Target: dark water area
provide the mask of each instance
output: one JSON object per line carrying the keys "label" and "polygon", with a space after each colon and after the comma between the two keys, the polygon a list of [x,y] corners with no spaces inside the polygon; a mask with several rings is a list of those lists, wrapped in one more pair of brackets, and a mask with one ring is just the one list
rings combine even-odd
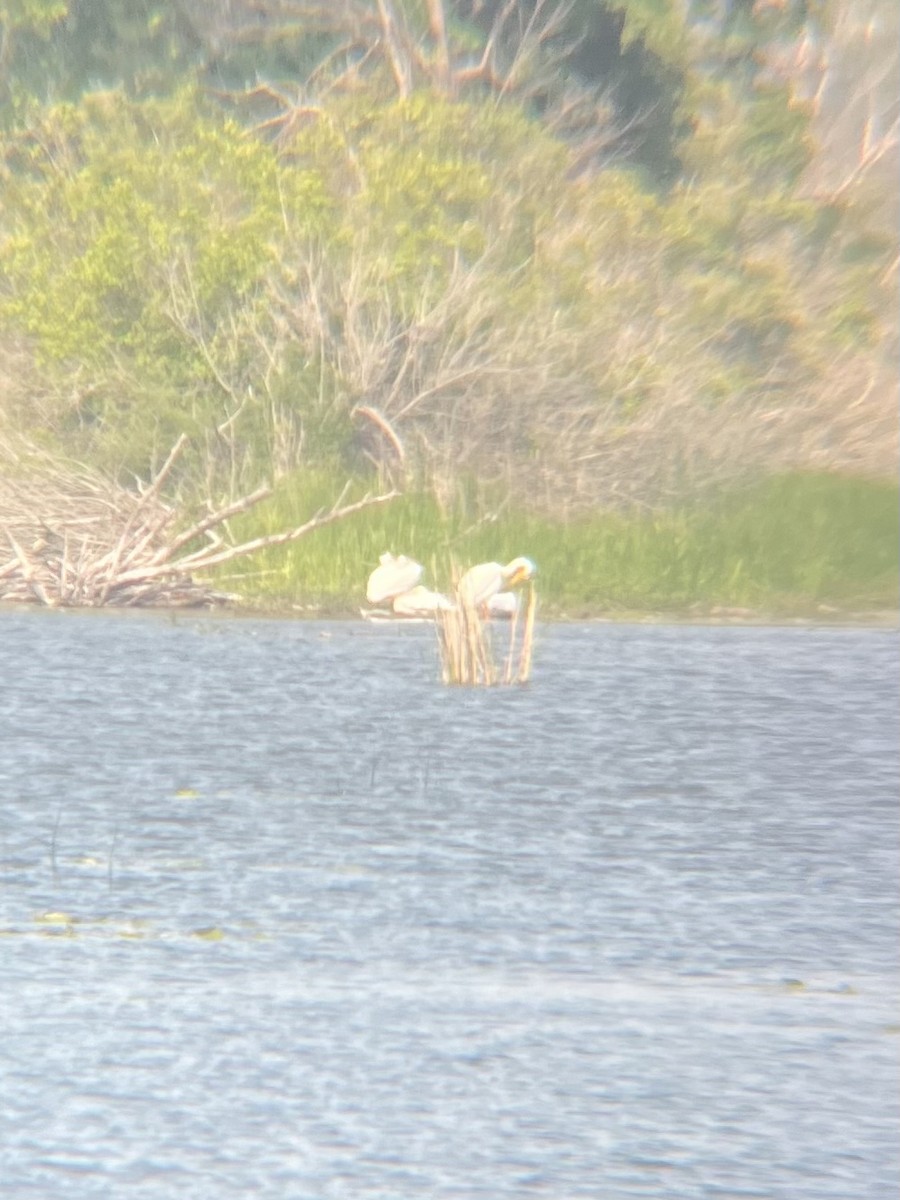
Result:
{"label": "dark water area", "polygon": [[430,628],[181,616],[0,612],[0,1194],[4,1197],[145,1197],[163,1200],[489,1198],[776,1197],[791,1200],[894,1200],[900,1180],[898,1077],[898,636],[894,630],[566,625],[541,628],[529,687],[472,691],[442,687]]}

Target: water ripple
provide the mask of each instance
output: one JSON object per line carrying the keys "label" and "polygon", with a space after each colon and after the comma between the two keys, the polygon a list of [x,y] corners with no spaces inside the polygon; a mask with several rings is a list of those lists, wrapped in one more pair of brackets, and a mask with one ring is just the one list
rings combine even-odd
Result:
{"label": "water ripple", "polygon": [[541,629],[531,687],[477,692],[440,687],[431,630],[274,621],[1,612],[0,625],[0,1077],[4,1110],[0,1180],[10,1197],[278,1198],[477,1198],[783,1197],[787,1200],[876,1200],[896,1194],[897,762],[898,636],[887,631],[576,626]]}

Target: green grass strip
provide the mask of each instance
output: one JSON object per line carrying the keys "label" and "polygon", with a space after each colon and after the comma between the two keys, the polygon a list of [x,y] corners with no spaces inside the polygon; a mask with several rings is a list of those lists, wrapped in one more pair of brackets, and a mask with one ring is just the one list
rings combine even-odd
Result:
{"label": "green grass strip", "polygon": [[[321,530],[293,545],[262,553],[232,569],[228,587],[256,603],[272,606],[321,605],[333,611],[354,611],[363,601],[366,579],[384,549],[409,554],[425,564],[428,584],[447,589],[453,566],[526,555],[538,563],[542,612],[576,616],[737,606],[778,615],[808,615],[832,607],[842,610],[897,609],[898,600],[898,489],[895,485],[826,474],[792,474],[772,478],[676,511],[654,514],[605,514],[559,522],[509,511],[480,518],[458,512],[444,513],[430,495],[411,495]],[[320,472],[286,483],[266,505],[242,519],[240,537],[254,536],[303,522],[316,508],[327,507],[341,488],[336,479]]]}

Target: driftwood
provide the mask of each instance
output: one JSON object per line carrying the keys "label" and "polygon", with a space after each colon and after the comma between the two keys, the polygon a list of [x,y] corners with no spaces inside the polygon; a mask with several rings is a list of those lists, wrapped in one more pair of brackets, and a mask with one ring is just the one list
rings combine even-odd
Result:
{"label": "driftwood", "polygon": [[267,485],[218,508],[209,503],[205,515],[190,521],[177,502],[164,499],[163,487],[188,440],[182,435],[151,482],[129,489],[90,469],[60,462],[31,449],[23,453],[8,445],[0,447],[0,601],[62,606],[210,606],[233,598],[194,578],[200,573],[265,548],[290,542],[372,505],[385,503],[399,494],[392,491],[343,505],[341,497],[331,509],[320,511],[299,527],[243,542],[234,542],[226,523],[272,493]]}

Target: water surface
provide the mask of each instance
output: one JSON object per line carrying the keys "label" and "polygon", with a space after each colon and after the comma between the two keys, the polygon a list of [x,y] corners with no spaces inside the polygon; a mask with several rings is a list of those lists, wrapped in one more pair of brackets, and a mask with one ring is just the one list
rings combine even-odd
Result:
{"label": "water surface", "polygon": [[879,1200],[897,1192],[898,637],[894,631],[581,625],[542,628],[530,687],[484,691],[442,688],[429,628],[144,615],[0,612],[0,1181],[9,1197],[295,1198],[550,1197],[765,1197]]}

